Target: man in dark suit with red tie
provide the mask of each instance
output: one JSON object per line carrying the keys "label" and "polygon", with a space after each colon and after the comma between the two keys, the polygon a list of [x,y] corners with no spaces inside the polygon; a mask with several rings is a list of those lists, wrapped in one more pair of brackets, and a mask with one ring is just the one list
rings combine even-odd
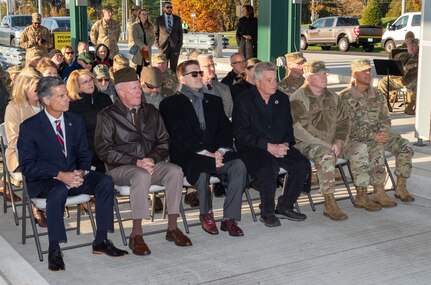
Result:
{"label": "man in dark suit with red tie", "polygon": [[154,24],[155,26],[156,44],[158,46],[159,52],[165,54],[170,63],[170,67],[173,72],[176,72],[176,70],[181,49],[183,42],[183,35],[182,22],[180,17],[172,13],[173,6],[171,2],[165,2],[163,7],[164,11],[163,15],[156,18]]}
{"label": "man in dark suit with red tie", "polygon": [[67,197],[81,194],[96,195],[96,203],[97,232],[92,248],[94,254],[100,254],[104,253],[110,256],[122,256],[128,252],[116,248],[107,237],[107,231],[113,231],[113,204],[114,192],[112,179],[108,176],[90,170],[92,157],[88,147],[83,117],[72,113],[65,113],[69,108],[70,101],[64,81],[56,77],[43,77],[37,85],[37,94],[45,109],[21,124],[18,142],[19,159],[22,172],[26,179],[29,194],[31,198],[47,198],[46,207],[48,226],[49,247],[48,268],[54,271],[65,269],[59,243],[67,241],[63,217]]}

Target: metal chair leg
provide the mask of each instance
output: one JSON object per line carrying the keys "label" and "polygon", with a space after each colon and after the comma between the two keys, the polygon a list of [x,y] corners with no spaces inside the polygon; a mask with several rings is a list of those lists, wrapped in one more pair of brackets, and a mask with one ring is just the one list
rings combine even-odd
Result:
{"label": "metal chair leg", "polygon": [[182,201],[181,199],[180,206],[180,212],[183,222],[185,230],[188,235],[189,232],[189,228],[186,217]]}
{"label": "metal chair leg", "polygon": [[343,168],[344,165],[347,165],[349,172],[351,172],[349,163],[345,164],[339,165],[337,165],[337,167],[342,177],[342,179],[345,185],[349,195],[350,199],[352,203],[353,205],[354,203],[354,199],[350,189],[349,182],[348,182],[344,171]]}
{"label": "metal chair leg", "polygon": [[124,245],[127,246],[127,242],[123,225],[119,208],[118,203],[117,197],[114,197],[114,207],[116,214],[117,219],[119,226],[120,236],[121,234],[122,240]]}
{"label": "metal chair leg", "polygon": [[257,220],[253,204],[250,193],[249,194],[249,189],[247,186],[244,190],[248,204],[249,204],[250,211],[254,222],[257,222]]}
{"label": "metal chair leg", "polygon": [[389,179],[390,179],[392,184],[392,188],[388,189],[389,190],[395,190],[396,188],[396,184],[395,180],[393,176],[393,174],[390,168],[386,158],[384,159],[386,168],[388,173]]}
{"label": "metal chair leg", "polygon": [[307,194],[309,200],[310,206],[313,212],[317,211],[316,210],[314,203],[312,199],[311,193],[309,191]]}
{"label": "metal chair leg", "polygon": [[[94,219],[94,216],[91,210],[88,213],[90,221],[91,224],[94,237],[95,239],[96,235],[96,227]],[[91,200],[87,202],[87,208],[90,209],[91,209]]]}

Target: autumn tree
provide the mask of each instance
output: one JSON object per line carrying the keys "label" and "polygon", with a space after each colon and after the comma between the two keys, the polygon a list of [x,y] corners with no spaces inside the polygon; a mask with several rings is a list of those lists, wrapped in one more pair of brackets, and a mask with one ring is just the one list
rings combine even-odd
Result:
{"label": "autumn tree", "polygon": [[[180,15],[182,19],[188,23],[191,31],[202,32],[217,32],[231,30],[235,29],[238,19],[236,15],[236,6],[241,4],[240,0],[190,0],[186,1],[178,0],[173,0],[172,3],[174,7],[174,13]],[[193,12],[197,17],[193,19],[191,16]]]}
{"label": "autumn tree", "polygon": [[[393,0],[390,5],[386,17],[397,17],[401,15],[401,8],[402,6],[401,1],[403,0]],[[412,12],[421,11],[422,4],[422,0],[407,0],[406,3],[406,12]]]}

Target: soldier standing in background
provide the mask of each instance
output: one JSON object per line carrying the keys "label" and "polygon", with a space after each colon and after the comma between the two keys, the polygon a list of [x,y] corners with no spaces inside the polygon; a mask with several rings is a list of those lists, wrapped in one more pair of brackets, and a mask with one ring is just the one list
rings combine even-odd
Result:
{"label": "soldier standing in background", "polygon": [[283,80],[278,83],[278,89],[290,97],[290,96],[303,85],[305,80],[303,76],[303,70],[302,65],[307,61],[304,57],[302,52],[295,52],[293,53],[289,53],[285,55],[286,61],[286,66],[287,74]]}
{"label": "soldier standing in background", "polygon": [[412,169],[412,161],[413,151],[407,140],[396,134],[391,133],[391,123],[385,98],[381,92],[377,89],[372,87],[372,67],[369,60],[363,59],[352,61],[352,76],[354,80],[351,85],[340,93],[340,98],[349,106],[349,116],[351,119],[350,140],[364,143],[368,146],[368,150],[370,162],[370,183],[375,188],[370,199],[384,207],[392,207],[397,205],[396,201],[386,195],[384,185],[386,174],[384,160],[384,154],[385,150],[395,154],[396,160],[396,166],[395,173],[397,176],[397,181],[395,197],[405,202],[412,202],[415,198],[406,190],[406,181],[410,176]]}
{"label": "soldier standing in background", "polygon": [[349,141],[349,131],[350,125],[348,107],[338,96],[327,89],[327,70],[323,61],[311,61],[304,64],[305,84],[290,96],[294,132],[297,143],[295,147],[313,162],[317,170],[321,192],[324,197],[324,215],[333,220],[340,221],[348,218],[346,214],[339,208],[334,197],[335,187],[335,167],[337,158],[349,159],[353,181],[357,191],[354,206],[358,208],[364,208],[369,211],[376,211],[381,209],[380,205],[375,203],[368,197],[367,188],[370,182],[369,171],[369,158],[366,145],[357,141]]}
{"label": "soldier standing in background", "polygon": [[52,47],[53,43],[52,42],[51,34],[47,28],[41,25],[41,21],[42,17],[39,13],[32,13],[32,25],[27,26],[24,30],[20,38],[20,44],[21,48],[27,49],[27,52],[32,51],[40,51],[44,56],[48,56],[48,49]]}
{"label": "soldier standing in background", "polygon": [[138,19],[138,13],[141,8],[139,5],[133,5],[132,7],[132,11],[127,23],[128,39],[130,40],[132,32],[132,27],[133,23],[137,21]]}
{"label": "soldier standing in background", "polygon": [[112,6],[103,6],[102,11],[104,17],[100,20],[96,21],[91,30],[90,34],[91,42],[95,45],[101,44],[105,44],[109,48],[110,52],[110,58],[112,58],[119,53],[118,42],[120,36],[121,30],[119,25],[116,21],[112,19]]}

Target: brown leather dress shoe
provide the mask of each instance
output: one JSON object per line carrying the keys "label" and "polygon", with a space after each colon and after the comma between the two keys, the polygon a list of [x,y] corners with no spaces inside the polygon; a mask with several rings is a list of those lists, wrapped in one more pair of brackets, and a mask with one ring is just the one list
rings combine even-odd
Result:
{"label": "brown leather dress shoe", "polygon": [[185,235],[182,232],[182,231],[177,228],[172,230],[167,230],[166,236],[166,240],[173,242],[178,246],[191,246],[192,244],[191,240]]}
{"label": "brown leather dress shoe", "polygon": [[199,200],[196,191],[191,191],[193,192],[187,192],[184,198],[184,203],[190,205],[192,207],[198,207],[199,205]]}
{"label": "brown leather dress shoe", "polygon": [[138,255],[147,255],[151,254],[151,251],[144,241],[143,237],[142,235],[138,235],[134,237],[130,236],[129,241],[129,248],[132,249],[133,254]]}
{"label": "brown leather dress shoe", "polygon": [[209,213],[211,214],[200,214],[200,219],[202,226],[203,229],[207,232],[211,234],[215,235],[219,233],[217,228],[216,223],[213,216],[213,213]]}
{"label": "brown leather dress shoe", "polygon": [[[96,206],[94,198],[91,198],[90,201],[91,212],[94,213],[95,213],[96,209]],[[89,210],[88,209],[87,203],[82,203],[81,205],[85,212],[86,213],[88,213]]]}
{"label": "brown leather dress shoe", "polygon": [[[9,202],[13,201],[12,200],[12,195],[11,197],[10,192],[6,186],[7,191],[6,189],[6,200]],[[21,200],[21,198],[14,193],[13,195],[14,199],[14,202],[20,202]],[[4,196],[3,195],[4,188],[2,186],[0,189],[0,196]]]}
{"label": "brown leather dress shoe", "polygon": [[238,225],[237,227],[236,221],[232,219],[226,219],[228,220],[223,220],[221,223],[221,227],[219,228],[223,231],[228,231],[228,232],[230,236],[244,236],[244,234],[242,230]]}
{"label": "brown leather dress shoe", "polygon": [[38,209],[33,205],[32,206],[32,210],[35,221],[41,227],[47,227],[47,221],[45,215],[43,211]]}

